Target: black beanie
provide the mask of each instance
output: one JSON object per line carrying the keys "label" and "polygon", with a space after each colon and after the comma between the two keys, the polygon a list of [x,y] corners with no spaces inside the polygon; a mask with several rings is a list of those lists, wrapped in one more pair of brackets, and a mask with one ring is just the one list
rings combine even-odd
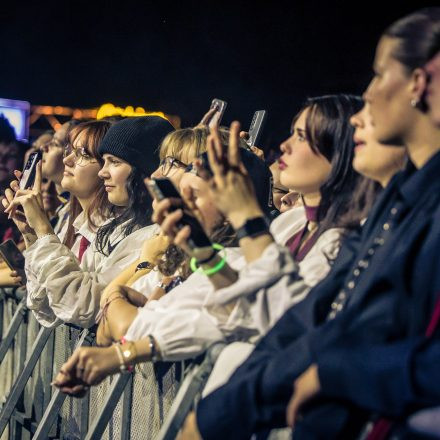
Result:
{"label": "black beanie", "polygon": [[[252,152],[243,148],[240,148],[240,152],[241,160],[249,175],[252,181],[257,199],[262,210],[268,217],[273,208],[272,195],[272,180],[273,182],[272,174],[267,164]],[[210,169],[207,151],[200,156],[205,167],[212,173]]]}
{"label": "black beanie", "polygon": [[149,177],[159,166],[159,158],[158,147],[166,135],[174,130],[173,126],[165,119],[158,116],[145,116],[141,117],[130,117],[120,121],[113,125],[108,131],[104,137],[98,149],[99,155],[110,154],[124,160],[144,173]]}

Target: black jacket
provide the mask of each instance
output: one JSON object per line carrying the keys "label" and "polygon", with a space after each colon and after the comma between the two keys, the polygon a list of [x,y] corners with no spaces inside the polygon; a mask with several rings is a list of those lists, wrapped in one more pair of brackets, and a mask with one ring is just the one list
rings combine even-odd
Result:
{"label": "black jacket", "polygon": [[[284,425],[286,405],[292,393],[292,385],[297,376],[313,363],[324,366],[319,374],[326,378],[331,376],[325,372],[325,354],[344,344],[364,347],[395,343],[423,335],[437,295],[440,290],[440,152],[417,172],[410,164],[406,171],[397,175],[379,198],[361,232],[350,237],[344,243],[328,277],[313,289],[304,301],[290,308],[270,332],[263,338],[247,361],[235,372],[228,383],[201,401],[198,407],[197,419],[200,430],[204,439],[247,439],[252,433]],[[297,424],[294,437],[303,438],[349,438],[357,432],[370,414],[363,409],[382,407],[378,403],[371,405],[371,396],[357,399],[357,405],[344,400],[347,396],[342,395],[339,401],[332,394],[331,398],[322,397],[305,409],[303,421]],[[404,408],[414,404],[412,396],[404,395]],[[350,369],[342,372],[350,383]],[[381,400],[380,394],[376,394],[372,399]],[[395,411],[402,411],[401,404]]]}

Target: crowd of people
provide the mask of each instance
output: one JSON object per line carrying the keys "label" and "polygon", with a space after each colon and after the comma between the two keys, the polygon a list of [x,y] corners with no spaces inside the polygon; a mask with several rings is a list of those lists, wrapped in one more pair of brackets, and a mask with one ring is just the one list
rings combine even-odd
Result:
{"label": "crowd of people", "polygon": [[[24,151],[5,118],[0,120],[1,187],[3,194],[2,237],[16,242],[25,255],[25,279],[2,262],[0,266],[0,286],[26,285],[27,305],[42,326],[55,327],[65,323],[96,329],[97,346],[78,348],[60,370],[53,383],[65,393],[79,396],[111,374],[130,372],[137,363],[194,359],[218,341],[227,343],[216,364],[197,408],[188,415],[180,439],[267,438],[273,429],[291,427],[293,438],[358,438],[370,421],[369,438],[417,438],[406,421],[417,410],[439,406],[440,302],[440,7],[422,9],[393,22],[379,38],[374,61],[374,76],[362,97],[342,93],[309,98],[292,118],[290,137],[280,145],[281,156],[269,167],[258,148],[249,149],[237,121],[229,127],[208,126],[212,111],[194,128],[175,129],[168,120],[160,116],[118,117],[64,123],[56,132],[44,132],[29,149],[43,151],[32,188],[19,188]],[[155,197],[147,190],[164,177],[174,185],[182,197]]]}

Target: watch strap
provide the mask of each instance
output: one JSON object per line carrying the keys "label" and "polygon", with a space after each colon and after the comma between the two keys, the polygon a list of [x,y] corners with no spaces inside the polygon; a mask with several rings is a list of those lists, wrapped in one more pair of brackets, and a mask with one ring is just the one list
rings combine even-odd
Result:
{"label": "watch strap", "polygon": [[259,235],[263,234],[269,231],[269,221],[263,216],[253,218],[246,221],[245,224],[236,230],[236,234],[239,241],[240,240],[246,237],[255,237]]}

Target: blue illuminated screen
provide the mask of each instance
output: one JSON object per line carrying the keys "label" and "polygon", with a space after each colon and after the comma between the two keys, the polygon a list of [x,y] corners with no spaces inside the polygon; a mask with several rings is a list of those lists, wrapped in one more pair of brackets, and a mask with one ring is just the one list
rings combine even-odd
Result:
{"label": "blue illuminated screen", "polygon": [[5,118],[7,118],[9,122],[13,127],[15,131],[18,140],[28,140],[29,127],[28,126],[29,122],[29,118],[30,106],[29,102],[16,100],[6,99],[0,98],[0,114],[3,114]]}

